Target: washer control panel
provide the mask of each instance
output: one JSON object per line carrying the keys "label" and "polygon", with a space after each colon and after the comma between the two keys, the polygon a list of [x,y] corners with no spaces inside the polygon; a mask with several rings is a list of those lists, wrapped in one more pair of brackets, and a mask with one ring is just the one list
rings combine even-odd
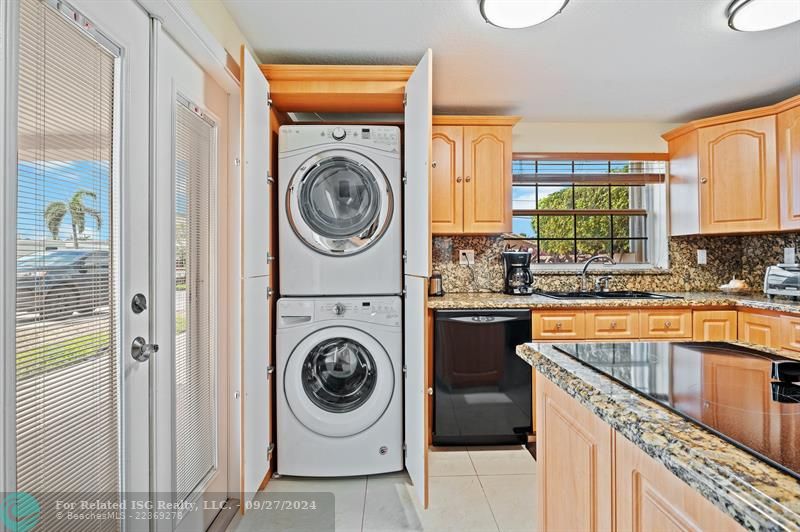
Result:
{"label": "washer control panel", "polygon": [[333,319],[353,320],[395,326],[401,326],[402,310],[400,297],[363,298],[340,298],[332,297],[323,301],[317,300],[316,319],[319,321]]}
{"label": "washer control panel", "polygon": [[279,153],[321,145],[344,143],[371,147],[399,155],[401,142],[400,129],[395,126],[345,125],[336,126],[327,125],[288,125],[280,127],[279,140]]}

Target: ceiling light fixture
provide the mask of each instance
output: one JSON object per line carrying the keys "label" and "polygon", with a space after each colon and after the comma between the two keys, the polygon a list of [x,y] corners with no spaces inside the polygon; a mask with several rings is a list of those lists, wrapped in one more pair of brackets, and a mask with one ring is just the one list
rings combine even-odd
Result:
{"label": "ceiling light fixture", "polygon": [[739,31],[759,31],[772,29],[800,21],[800,1],[796,0],[734,0],[729,6],[727,12],[728,18],[728,25],[733,29]]}
{"label": "ceiling light fixture", "polygon": [[560,13],[570,0],[480,0],[480,10],[483,17],[489,24],[508,29],[518,29],[532,26],[542,23]]}

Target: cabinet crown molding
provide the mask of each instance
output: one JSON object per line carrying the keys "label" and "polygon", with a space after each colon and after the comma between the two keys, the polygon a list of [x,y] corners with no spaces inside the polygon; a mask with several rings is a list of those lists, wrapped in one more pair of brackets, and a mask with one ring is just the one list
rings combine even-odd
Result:
{"label": "cabinet crown molding", "polygon": [[518,116],[479,115],[433,115],[433,125],[454,125],[477,126],[513,126],[522,118]]}

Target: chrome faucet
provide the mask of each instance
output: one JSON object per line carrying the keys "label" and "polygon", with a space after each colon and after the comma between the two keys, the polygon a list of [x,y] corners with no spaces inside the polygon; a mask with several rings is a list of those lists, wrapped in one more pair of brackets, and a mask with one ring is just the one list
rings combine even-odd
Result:
{"label": "chrome faucet", "polygon": [[590,264],[596,261],[604,260],[610,264],[615,264],[615,262],[610,256],[606,255],[596,255],[591,257],[585,262],[580,275],[580,291],[584,292],[588,291],[587,286],[587,270]]}

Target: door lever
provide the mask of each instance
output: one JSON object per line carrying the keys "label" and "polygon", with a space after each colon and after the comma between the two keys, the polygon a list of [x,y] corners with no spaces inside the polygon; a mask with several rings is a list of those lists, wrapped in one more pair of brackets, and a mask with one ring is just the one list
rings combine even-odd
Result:
{"label": "door lever", "polygon": [[149,360],[152,355],[159,351],[159,344],[148,344],[143,337],[139,336],[133,340],[131,348],[131,356],[139,362],[145,362]]}

